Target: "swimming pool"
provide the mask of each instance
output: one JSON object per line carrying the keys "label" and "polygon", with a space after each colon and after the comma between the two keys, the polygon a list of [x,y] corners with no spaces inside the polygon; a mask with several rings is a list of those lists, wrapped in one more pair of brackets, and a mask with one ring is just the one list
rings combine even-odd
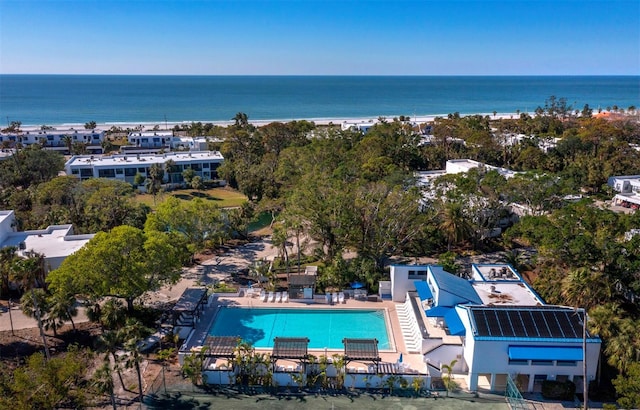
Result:
{"label": "swimming pool", "polygon": [[220,309],[209,332],[210,336],[239,336],[245,341],[250,343],[257,348],[272,348],[274,337],[309,337],[309,349],[343,349],[342,338],[359,338],[378,339],[378,350],[390,350],[390,344],[384,310],[376,309],[361,310],[357,309],[309,309],[287,308],[255,308],[225,307]]}

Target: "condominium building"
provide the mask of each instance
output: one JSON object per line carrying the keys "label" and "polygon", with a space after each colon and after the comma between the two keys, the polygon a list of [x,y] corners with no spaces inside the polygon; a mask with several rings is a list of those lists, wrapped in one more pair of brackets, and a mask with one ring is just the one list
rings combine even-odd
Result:
{"label": "condominium building", "polygon": [[104,140],[105,132],[99,129],[92,129],[56,128],[48,129],[32,128],[22,130],[18,132],[4,132],[0,133],[0,146],[7,148],[14,148],[18,142],[23,146],[38,144],[47,149],[62,151],[68,151],[70,146],[77,143],[84,144],[86,148],[91,151],[101,152],[102,149],[101,144]]}
{"label": "condominium building", "polygon": [[105,156],[97,155],[90,155],[74,156],[65,163],[65,170],[68,175],[74,175],[82,179],[95,178],[108,178],[122,180],[133,184],[137,174],[148,177],[151,166],[155,164],[161,165],[165,171],[164,181],[168,183],[179,184],[184,181],[182,173],[185,169],[191,169],[195,171],[195,175],[200,176],[204,181],[218,179],[217,169],[223,162],[223,157],[218,151],[190,151],[188,152],[172,152],[161,154],[122,154]]}

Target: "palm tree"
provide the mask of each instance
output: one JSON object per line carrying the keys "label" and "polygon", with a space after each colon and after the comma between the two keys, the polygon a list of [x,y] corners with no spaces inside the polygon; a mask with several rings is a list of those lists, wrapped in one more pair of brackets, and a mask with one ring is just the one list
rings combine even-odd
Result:
{"label": "palm tree", "polygon": [[247,113],[239,112],[231,119],[234,120],[234,126],[242,128],[246,127],[248,124],[248,117]]}
{"label": "palm tree", "polygon": [[159,164],[156,163],[151,165],[149,169],[149,173],[148,178],[146,182],[145,187],[148,192],[153,195],[155,206],[156,200],[156,196],[162,189],[162,184],[164,177],[164,171],[163,167]]}
{"label": "palm tree", "polygon": [[165,370],[169,362],[169,360],[173,355],[176,349],[172,348],[169,348],[161,350],[157,353],[157,361],[161,364],[162,370],[162,376],[165,395],[167,393],[165,375]]}
{"label": "palm tree", "polygon": [[18,258],[16,254],[17,247],[13,246],[9,246],[0,249],[0,297],[8,297],[10,290],[11,268],[13,264],[16,260]]}
{"label": "palm tree", "polygon": [[516,249],[511,250],[507,251],[502,255],[502,261],[512,266],[516,271],[521,272],[527,268],[527,259],[525,253]]}
{"label": "palm tree", "polygon": [[115,386],[113,379],[112,370],[109,363],[105,363],[97,369],[92,378],[92,384],[99,394],[108,394],[110,398],[111,403],[114,410],[117,410],[114,390]]}
{"label": "palm tree", "polygon": [[[621,312],[618,304],[614,303],[608,303],[608,304],[596,306],[589,311],[587,324],[590,332],[601,337],[605,348],[608,342],[615,332],[615,330],[619,323]],[[599,357],[598,375],[597,379],[600,380],[600,373],[602,369],[604,350],[600,348]]]}
{"label": "palm tree", "polygon": [[443,378],[446,390],[446,395],[448,398],[450,390],[454,390],[457,386],[456,382],[454,381],[452,376],[453,370],[457,362],[457,359],[453,359],[449,364],[442,364],[442,368],[448,372]]}
{"label": "palm tree", "polygon": [[125,348],[129,353],[125,366],[128,368],[134,368],[137,374],[139,389],[139,395],[140,409],[142,406],[144,396],[143,391],[142,376],[140,364],[144,359],[141,349],[140,342],[151,332],[142,323],[135,319],[129,319],[127,321],[126,326],[119,331],[125,341]]}
{"label": "palm tree", "polygon": [[208,346],[203,346],[199,352],[195,353],[185,356],[182,368],[184,375],[190,379],[193,385],[192,388],[198,385],[202,382],[202,373],[206,351],[208,348]]}
{"label": "palm tree", "polygon": [[47,319],[47,323],[51,323],[55,333],[56,327],[63,325],[66,320],[71,322],[74,333],[76,330],[75,324],[73,318],[78,312],[74,295],[70,294],[65,294],[61,292],[57,292],[48,297],[49,310]]}
{"label": "palm tree", "polygon": [[128,340],[125,344],[125,349],[129,351],[129,355],[127,358],[125,366],[128,368],[135,368],[137,375],[139,391],[139,398],[140,408],[142,408],[143,399],[144,399],[142,379],[140,364],[144,359],[141,350],[140,352],[139,342],[142,340],[140,339],[133,338]]}
{"label": "palm tree", "polygon": [[113,369],[115,369],[122,387],[125,391],[126,389],[122,376],[120,364],[120,358],[117,354],[117,352],[122,343],[121,336],[115,331],[106,331],[100,336],[98,340],[98,347],[105,352],[104,360],[108,362],[111,359],[113,359]]}
{"label": "palm tree", "polygon": [[177,170],[175,161],[171,159],[168,159],[164,164],[164,172],[166,173],[169,183],[174,182],[171,177],[171,174],[176,172],[176,170]]}
{"label": "palm tree", "polygon": [[615,334],[608,340],[605,352],[609,357],[609,363],[622,372],[626,372],[630,363],[637,362],[640,360],[640,340],[638,336],[637,330],[640,325],[639,321],[635,321],[629,318],[619,319]]}
{"label": "palm tree", "polygon": [[561,281],[561,295],[567,305],[575,307],[583,307],[588,310],[593,307],[611,300],[611,287],[602,273],[585,268],[579,268],[569,272],[565,278]]}
{"label": "palm tree", "polygon": [[439,226],[447,240],[447,248],[450,252],[452,244],[457,243],[456,244],[469,238],[471,234],[471,226],[463,212],[463,209],[461,204],[457,202],[446,202],[443,206],[439,213],[441,221]]}
{"label": "palm tree", "polygon": [[120,300],[113,298],[111,298],[104,303],[100,309],[100,313],[98,319],[103,327],[110,330],[117,330],[123,327],[125,323],[124,307]]}
{"label": "palm tree", "polygon": [[19,258],[12,264],[11,269],[14,279],[20,283],[22,290],[26,292],[30,290],[31,294],[30,299],[33,308],[32,313],[36,317],[40,333],[43,343],[47,360],[50,358],[50,354],[42,321],[42,314],[45,301],[44,294],[44,288],[41,292],[35,293],[38,286],[38,279],[41,278],[44,283],[44,268],[43,263],[44,259],[43,255],[31,251],[26,253],[29,257],[25,258]]}
{"label": "palm tree", "polygon": [[61,140],[65,145],[66,146],[69,153],[70,154],[72,153],[72,149],[73,141],[72,137],[69,135],[64,135],[61,139]]}

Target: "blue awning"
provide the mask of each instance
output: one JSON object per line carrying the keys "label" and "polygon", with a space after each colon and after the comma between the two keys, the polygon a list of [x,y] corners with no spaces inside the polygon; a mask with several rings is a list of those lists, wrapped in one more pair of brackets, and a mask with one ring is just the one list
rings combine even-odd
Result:
{"label": "blue awning", "polygon": [[583,352],[581,347],[574,346],[570,347],[526,346],[509,346],[508,351],[509,359],[518,360],[556,360],[579,361],[583,361]]}
{"label": "blue awning", "polygon": [[414,284],[421,301],[423,301],[429,299],[433,299],[433,296],[431,291],[428,285],[425,281],[414,281]]}
{"label": "blue awning", "polygon": [[450,311],[445,314],[444,319],[451,335],[465,336],[466,330],[458,314],[453,307]]}
{"label": "blue awning", "polygon": [[435,306],[425,311],[427,317],[443,317],[450,311],[455,308],[449,307],[439,306]]}

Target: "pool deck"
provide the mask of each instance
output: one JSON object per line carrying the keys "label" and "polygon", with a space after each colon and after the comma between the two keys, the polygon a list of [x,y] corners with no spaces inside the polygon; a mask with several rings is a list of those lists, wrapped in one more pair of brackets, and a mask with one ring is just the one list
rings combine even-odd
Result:
{"label": "pool deck", "polygon": [[[287,302],[264,302],[259,297],[245,296],[217,295],[212,298],[209,306],[200,318],[192,335],[184,347],[186,349],[202,345],[215,318],[219,307],[227,306],[261,308],[274,307],[282,308],[329,309],[333,308],[340,309],[378,309],[386,311],[389,338],[391,349],[379,351],[382,363],[389,364],[396,364],[402,352],[403,358],[403,367],[400,372],[428,374],[427,366],[423,361],[423,355],[408,353],[406,350],[400,326],[396,312],[396,303],[386,300],[377,302],[358,300],[347,298],[343,303],[327,304],[323,295],[318,296],[313,300],[291,300]],[[364,363],[352,362],[347,366],[356,370],[367,368],[368,364]],[[308,353],[318,356],[325,355],[325,349],[319,350],[310,349]],[[328,349],[326,353],[330,356],[334,354],[343,354],[343,349]],[[295,370],[295,363],[283,363],[284,367],[294,366]],[[271,349],[255,349],[259,351],[271,352]]]}

